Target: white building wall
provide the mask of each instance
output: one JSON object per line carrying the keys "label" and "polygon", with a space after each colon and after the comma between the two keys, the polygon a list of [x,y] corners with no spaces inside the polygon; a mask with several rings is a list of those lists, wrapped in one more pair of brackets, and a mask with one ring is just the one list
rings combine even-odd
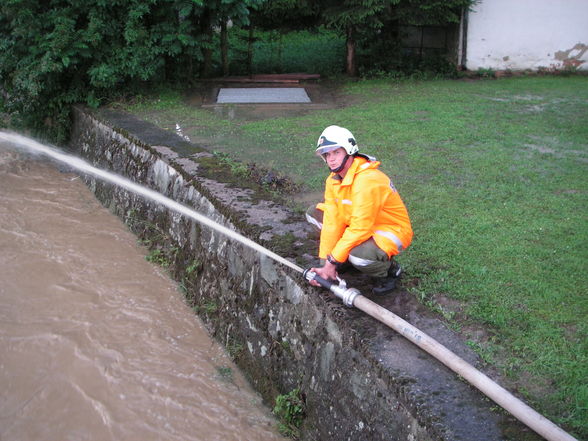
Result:
{"label": "white building wall", "polygon": [[588,0],[479,0],[468,14],[465,66],[468,70],[477,70],[481,68],[497,70],[517,70],[547,68],[561,69],[571,65],[577,65],[578,69],[588,70]]}

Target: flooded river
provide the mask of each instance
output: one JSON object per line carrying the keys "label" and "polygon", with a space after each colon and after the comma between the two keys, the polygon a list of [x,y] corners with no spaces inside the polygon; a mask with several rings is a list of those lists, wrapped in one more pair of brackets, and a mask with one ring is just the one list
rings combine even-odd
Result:
{"label": "flooded river", "polygon": [[217,343],[212,340],[200,322],[183,301],[181,294],[163,271],[145,260],[146,253],[122,222],[99,204],[76,174],[61,172],[46,162],[26,159],[0,145],[0,390],[0,440],[224,440],[283,440],[270,413]]}

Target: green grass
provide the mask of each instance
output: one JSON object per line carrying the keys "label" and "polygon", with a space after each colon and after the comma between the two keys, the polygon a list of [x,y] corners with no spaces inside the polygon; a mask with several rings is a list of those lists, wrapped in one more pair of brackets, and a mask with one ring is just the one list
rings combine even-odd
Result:
{"label": "green grass", "polygon": [[[256,121],[227,121],[207,110],[186,106],[179,92],[147,99],[127,109],[170,129],[180,122],[185,133],[243,161],[256,161],[288,174],[305,185],[308,191],[320,191],[326,175],[324,165],[314,154],[314,145],[322,129],[331,123],[345,126],[354,133],[362,151],[377,156],[395,183],[410,212],[415,234],[413,245],[399,258],[406,270],[405,284],[423,303],[443,311],[452,322],[490,362],[502,371],[511,388],[515,387],[539,411],[582,438],[588,438],[588,222],[588,76],[557,77],[540,76],[495,80],[465,81],[440,80],[427,82],[372,80],[347,83],[342,92],[353,104],[344,108],[316,111],[304,116],[275,118]],[[485,338],[467,333],[476,325],[486,328]]]}

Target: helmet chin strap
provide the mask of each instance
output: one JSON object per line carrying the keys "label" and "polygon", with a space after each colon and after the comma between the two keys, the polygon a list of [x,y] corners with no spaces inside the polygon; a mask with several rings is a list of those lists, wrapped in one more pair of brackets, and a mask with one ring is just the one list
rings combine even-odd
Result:
{"label": "helmet chin strap", "polygon": [[329,168],[330,171],[334,173],[339,173],[344,167],[347,161],[350,156],[349,154],[346,154],[345,158],[343,159],[341,163],[338,167],[333,169],[331,168]]}

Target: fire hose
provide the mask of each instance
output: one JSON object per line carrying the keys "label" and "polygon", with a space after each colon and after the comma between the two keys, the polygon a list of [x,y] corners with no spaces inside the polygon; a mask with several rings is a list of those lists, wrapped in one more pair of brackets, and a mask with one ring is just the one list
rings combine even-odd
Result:
{"label": "fire hose", "polygon": [[530,428],[549,441],[577,441],[576,439],[506,390],[474,367],[441,344],[403,319],[365,297],[356,288],[348,288],[342,279],[338,283],[324,279],[310,270],[306,270],[303,274],[308,281],[313,280],[319,283],[323,287],[329,290],[347,306],[356,308],[385,324],[434,357],[450,369],[459,375]]}

